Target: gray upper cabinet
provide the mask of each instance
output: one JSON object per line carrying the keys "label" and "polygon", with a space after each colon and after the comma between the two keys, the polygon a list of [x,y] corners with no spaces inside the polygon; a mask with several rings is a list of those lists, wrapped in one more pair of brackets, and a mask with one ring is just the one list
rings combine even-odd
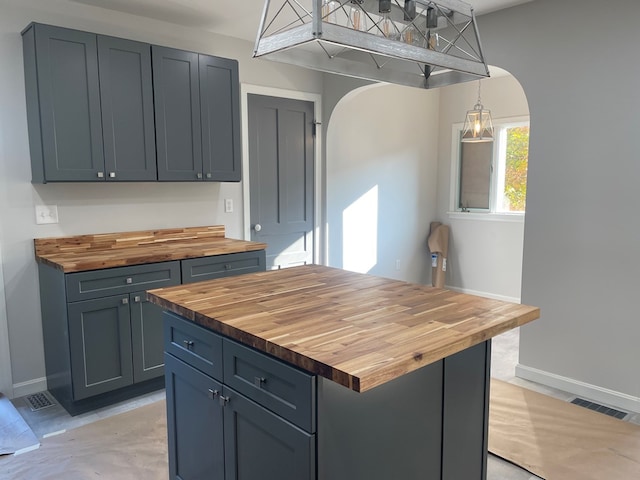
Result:
{"label": "gray upper cabinet", "polygon": [[237,61],[43,24],[32,23],[22,32],[28,122],[32,169],[32,182],[155,181],[241,181],[239,74]]}
{"label": "gray upper cabinet", "polygon": [[158,158],[158,180],[189,181],[203,179],[200,114],[200,97],[198,73],[198,54],[162,47],[152,46],[154,81],[157,154]]}
{"label": "gray upper cabinet", "polygon": [[203,167],[205,179],[221,181],[240,181],[241,177],[239,89],[238,61],[203,55],[199,55],[199,65],[201,108]]}
{"label": "gray upper cabinet", "polygon": [[23,39],[28,122],[32,165],[32,181],[36,183],[89,181],[148,181],[157,179],[156,169],[150,46],[146,44],[41,24],[31,24],[23,34]]}
{"label": "gray upper cabinet", "polygon": [[152,46],[154,80],[156,135],[158,162],[158,179],[166,181],[241,181],[238,61],[167,48]]}
{"label": "gray upper cabinet", "polygon": [[96,35],[78,31],[38,24],[32,24],[23,34],[26,93],[33,182],[44,183],[51,181],[87,181],[98,180],[99,172],[104,171],[104,163]]}
{"label": "gray upper cabinet", "polygon": [[153,95],[150,45],[112,37],[98,36],[98,57],[100,76],[100,89],[104,143],[105,173],[106,180],[133,181],[155,181],[157,177],[155,143],[155,134],[153,117]]}

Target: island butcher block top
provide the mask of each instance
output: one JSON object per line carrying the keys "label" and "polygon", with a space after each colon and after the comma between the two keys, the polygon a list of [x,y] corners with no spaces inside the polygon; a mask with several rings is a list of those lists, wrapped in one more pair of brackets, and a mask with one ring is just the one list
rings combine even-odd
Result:
{"label": "island butcher block top", "polygon": [[267,245],[263,243],[231,239],[225,237],[225,226],[209,226],[112,233],[52,238],[34,239],[36,260],[68,273],[116,267],[201,257],[266,249]]}
{"label": "island butcher block top", "polygon": [[196,323],[297,366],[311,373],[327,378],[358,392],[363,392],[536,319],[540,313],[538,308],[459,293],[443,289],[350,272],[330,267],[312,265],[246,275],[148,291],[149,300]]}

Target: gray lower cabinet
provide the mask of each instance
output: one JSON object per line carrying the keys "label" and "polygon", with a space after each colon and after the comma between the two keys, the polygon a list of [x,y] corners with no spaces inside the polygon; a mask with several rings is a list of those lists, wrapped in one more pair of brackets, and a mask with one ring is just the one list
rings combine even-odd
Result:
{"label": "gray lower cabinet", "polygon": [[162,309],[146,300],[145,290],[180,284],[181,275],[180,260],[66,274],[62,271],[44,264],[39,264],[41,306],[48,389],[72,415],[80,413],[162,387],[164,383]]}
{"label": "gray lower cabinet", "polygon": [[[169,313],[165,313],[165,367],[170,478],[185,480],[216,478],[230,480],[315,480],[315,433],[302,428],[270,409],[263,401],[268,398],[280,405],[286,404],[283,396],[293,401],[284,407],[291,411],[295,411],[297,402],[305,412],[303,423],[308,423],[309,417],[315,416],[309,396],[315,393],[315,377],[287,366]],[[229,386],[226,373],[239,370],[232,365],[237,362],[244,364],[239,369],[248,375],[250,386],[241,393]],[[239,375],[234,375],[236,382],[243,381]],[[236,355],[241,351],[242,359]]]}
{"label": "gray lower cabinet", "polygon": [[158,179],[162,181],[241,181],[238,61],[164,47],[152,46],[152,56],[154,83],[156,134],[158,165]]}
{"label": "gray lower cabinet", "polygon": [[325,378],[312,375],[169,312],[164,312],[170,479],[190,480],[203,478],[235,480],[387,480],[391,478],[443,480],[486,480],[488,401],[490,373],[490,340],[410,373],[363,393],[357,393]]}
{"label": "gray lower cabinet", "polygon": [[138,42],[53,26],[33,23],[23,33],[23,45],[28,123],[32,168],[33,183],[91,181],[146,181],[157,180],[150,45]]}
{"label": "gray lower cabinet", "polygon": [[[163,309],[146,300],[146,290],[178,285],[183,281],[188,282],[265,270],[265,250],[259,250],[177,261],[173,261],[71,273],[67,273],[45,264],[38,263],[43,333],[48,389],[72,415],[78,414],[164,386],[164,349],[182,359],[214,378],[222,378],[222,347],[220,337],[188,323],[177,328],[166,322],[163,327]],[[165,346],[164,337],[173,339]]]}

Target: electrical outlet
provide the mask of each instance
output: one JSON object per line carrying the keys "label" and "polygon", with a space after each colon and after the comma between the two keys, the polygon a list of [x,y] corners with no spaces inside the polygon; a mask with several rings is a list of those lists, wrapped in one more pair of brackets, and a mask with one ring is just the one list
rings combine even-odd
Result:
{"label": "electrical outlet", "polygon": [[224,207],[225,213],[232,213],[233,211],[233,199],[225,199],[224,202]]}
{"label": "electrical outlet", "polygon": [[58,224],[58,214],[57,205],[36,205],[35,208],[36,224]]}

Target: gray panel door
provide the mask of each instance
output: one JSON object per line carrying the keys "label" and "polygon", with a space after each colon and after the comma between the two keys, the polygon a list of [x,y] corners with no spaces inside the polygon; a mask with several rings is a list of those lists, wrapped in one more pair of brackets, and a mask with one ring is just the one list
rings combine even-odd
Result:
{"label": "gray panel door", "polygon": [[203,169],[205,179],[215,181],[240,181],[241,175],[239,88],[238,61],[214,57],[200,54],[199,59],[199,69],[201,104],[202,140]]}
{"label": "gray panel door", "polygon": [[169,48],[152,46],[152,59],[154,86],[158,180],[177,181],[191,181],[203,178],[201,139],[200,102],[198,64],[198,54]]}
{"label": "gray panel door", "polygon": [[156,164],[154,119],[150,45],[112,37],[98,36],[98,56],[100,72],[100,83],[106,179],[122,181],[149,181],[157,179]]}
{"label": "gray panel door", "polygon": [[131,330],[133,363],[133,382],[139,382],[158,377],[164,375],[164,360],[162,308],[146,300],[146,292],[142,291],[130,295]]}
{"label": "gray panel door", "polygon": [[113,296],[104,298],[72,303],[68,304],[69,337],[74,401],[113,390],[132,384],[133,380],[131,352],[131,334],[128,296]]}
{"label": "gray panel door", "polygon": [[214,380],[170,355],[165,353],[165,366],[169,462],[169,479],[174,480],[222,480],[224,476],[223,410],[217,397],[222,391],[222,385]]}
{"label": "gray panel door", "polygon": [[[224,395],[230,400],[224,409],[225,465],[225,480],[315,480],[315,435],[309,434],[282,419],[271,412],[232,390],[224,386]],[[207,478],[218,478],[213,475]]]}
{"label": "gray panel door", "polygon": [[88,33],[43,25],[35,25],[36,39],[38,86],[42,132],[42,139],[46,181],[82,181],[103,180],[98,175],[104,168],[96,35]]}
{"label": "gray panel door", "polygon": [[313,263],[314,239],[313,235],[314,167],[314,138],[313,134],[314,106],[312,102],[256,95],[248,95],[249,129],[250,181],[252,240],[267,243],[267,270]]}

